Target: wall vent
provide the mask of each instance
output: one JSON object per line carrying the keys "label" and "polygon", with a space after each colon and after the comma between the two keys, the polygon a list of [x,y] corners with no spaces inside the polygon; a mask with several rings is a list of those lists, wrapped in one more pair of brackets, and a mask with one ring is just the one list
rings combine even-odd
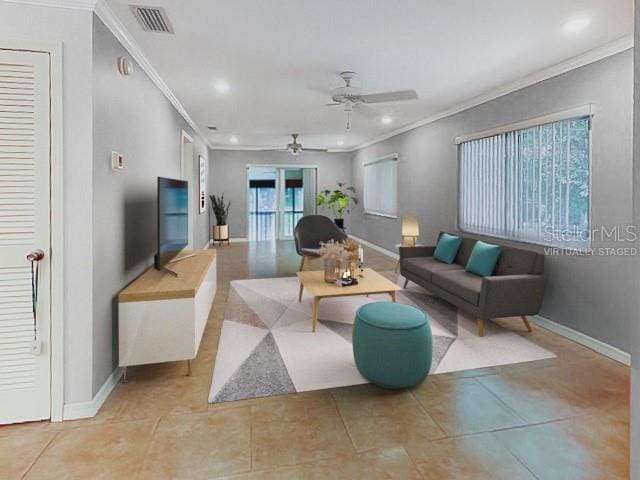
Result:
{"label": "wall vent", "polygon": [[143,6],[135,5],[129,5],[134,15],[144,30],[154,32],[169,33],[173,35],[174,31],[164,9],[160,7]]}

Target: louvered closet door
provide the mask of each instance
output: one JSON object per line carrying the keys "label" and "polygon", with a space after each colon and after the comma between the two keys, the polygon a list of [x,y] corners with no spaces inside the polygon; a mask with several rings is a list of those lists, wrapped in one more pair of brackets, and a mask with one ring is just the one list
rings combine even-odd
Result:
{"label": "louvered closet door", "polygon": [[[25,52],[0,49],[0,424],[50,418],[50,135],[49,54],[39,52]],[[40,265],[36,339],[34,343],[34,318],[32,312],[31,265],[26,259],[27,252],[41,248],[46,254]],[[37,351],[38,341],[42,348]]]}

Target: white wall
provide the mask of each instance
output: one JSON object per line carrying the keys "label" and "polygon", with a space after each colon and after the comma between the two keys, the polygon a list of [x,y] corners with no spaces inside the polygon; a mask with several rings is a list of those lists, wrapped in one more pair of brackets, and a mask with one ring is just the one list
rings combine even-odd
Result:
{"label": "white wall", "polygon": [[91,73],[92,51],[91,11],[85,11],[6,3],[0,1],[0,36],[4,41],[18,36],[32,41],[63,42],[63,72],[64,90],[63,111],[64,187],[64,224],[65,339],[65,403],[86,401],[92,399],[91,370],[92,342],[92,241],[91,237],[92,213],[92,94]]}

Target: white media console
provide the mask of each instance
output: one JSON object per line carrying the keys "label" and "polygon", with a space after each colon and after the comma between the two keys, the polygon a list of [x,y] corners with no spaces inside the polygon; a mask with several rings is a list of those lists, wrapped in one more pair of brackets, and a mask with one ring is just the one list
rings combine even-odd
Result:
{"label": "white media console", "polygon": [[216,291],[216,257],[215,250],[195,250],[184,252],[179,256],[193,255],[172,264],[171,269],[177,273],[177,277],[153,268],[147,270],[124,289],[118,296],[119,308],[119,365],[125,368],[125,382],[127,378],[126,370],[128,366],[184,360],[188,361],[188,375],[191,371],[190,360],[196,357]]}

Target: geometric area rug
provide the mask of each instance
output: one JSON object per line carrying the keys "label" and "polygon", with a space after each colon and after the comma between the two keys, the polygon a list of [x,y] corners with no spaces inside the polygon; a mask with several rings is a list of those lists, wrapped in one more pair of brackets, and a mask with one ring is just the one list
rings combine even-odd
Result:
{"label": "geometric area rug", "polygon": [[[353,322],[356,310],[366,303],[389,300],[388,295],[380,295],[326,298],[320,302],[316,333],[311,332],[312,298],[305,294],[300,304],[297,297],[299,285],[297,277],[232,280],[220,337],[208,402],[213,403],[368,383],[359,373],[354,363],[351,341]],[[412,283],[410,288],[397,292],[397,302],[416,306],[427,312],[433,337],[433,356],[430,374],[435,374],[552,358],[554,354],[538,346],[520,335],[493,322],[485,322],[485,337],[477,337],[475,322],[452,306]],[[392,272],[385,272],[385,276],[396,279]]]}

